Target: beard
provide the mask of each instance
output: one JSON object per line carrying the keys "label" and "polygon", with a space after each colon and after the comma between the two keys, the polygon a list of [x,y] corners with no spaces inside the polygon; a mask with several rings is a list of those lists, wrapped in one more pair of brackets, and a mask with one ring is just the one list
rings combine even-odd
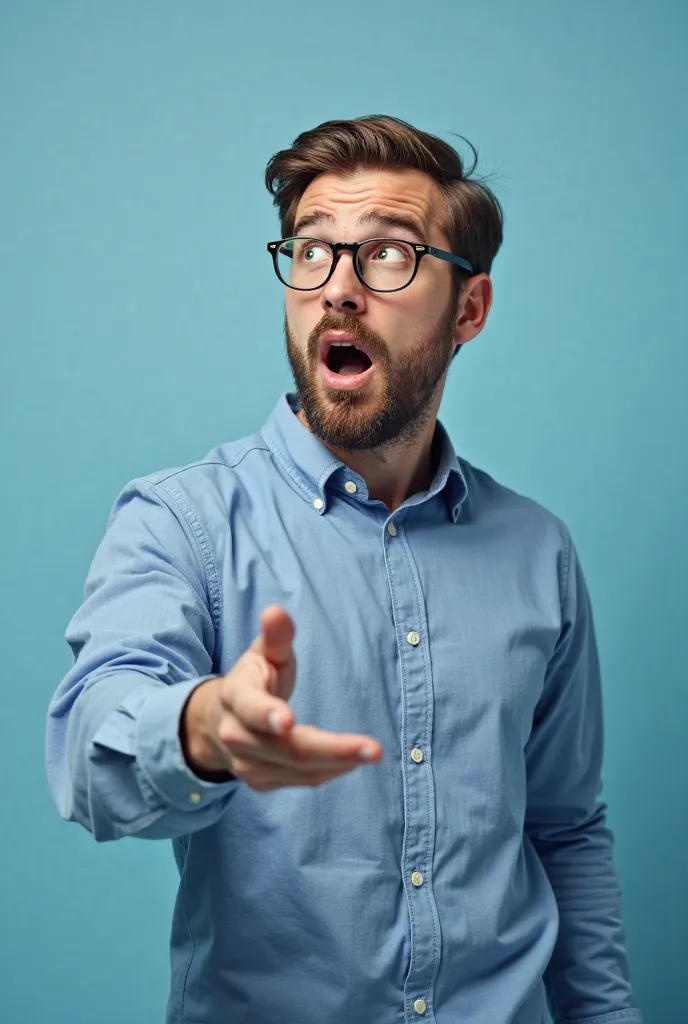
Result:
{"label": "beard", "polygon": [[[355,315],[325,313],[310,334],[304,351],[296,344],[285,315],[284,327],[287,353],[302,410],[311,432],[329,447],[349,451],[379,450],[410,444],[421,434],[428,421],[443,378],[447,371],[454,352],[453,333],[459,298],[453,294],[447,308],[433,329],[417,337],[407,351],[393,355],[382,337],[368,327]],[[328,329],[343,329],[365,344],[376,366],[371,378],[359,388],[339,391],[327,388],[321,378],[320,363],[320,337]]]}

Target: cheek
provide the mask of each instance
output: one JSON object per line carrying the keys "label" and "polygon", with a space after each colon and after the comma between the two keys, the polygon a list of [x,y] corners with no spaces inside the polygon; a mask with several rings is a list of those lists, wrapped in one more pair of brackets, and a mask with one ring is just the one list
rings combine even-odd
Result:
{"label": "cheek", "polygon": [[427,255],[422,262],[416,279],[411,287],[413,288],[417,285],[417,295],[419,300],[428,310],[441,311],[445,309],[450,299],[452,279],[451,270],[447,264],[441,265],[441,261],[434,260],[439,266],[426,265],[424,269],[422,263],[434,258]]}
{"label": "cheek", "polygon": [[442,307],[439,296],[430,289],[423,293],[418,293],[412,297],[414,301],[401,304],[388,319],[389,326],[387,330],[391,331],[391,336],[397,333],[408,338],[413,338],[430,330],[437,322],[442,311]]}
{"label": "cheek", "polygon": [[433,268],[427,266],[423,267],[423,260],[416,278],[405,292],[398,293],[405,303],[407,308],[407,312],[415,318],[417,322],[436,319],[447,306],[451,292],[451,278],[449,273],[445,274],[443,267]]}

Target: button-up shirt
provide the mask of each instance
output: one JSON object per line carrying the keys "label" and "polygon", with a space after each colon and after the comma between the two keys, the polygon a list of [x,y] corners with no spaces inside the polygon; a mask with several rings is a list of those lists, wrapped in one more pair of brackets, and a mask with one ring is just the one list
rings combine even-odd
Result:
{"label": "button-up shirt", "polygon": [[[168,1024],[342,1024],[434,1021],[443,1024],[543,1024],[550,1018],[588,1024],[638,1024],[643,1018],[633,1007],[611,833],[600,794],[603,741],[601,678],[590,600],[576,548],[562,519],[456,455],[445,427],[436,422],[438,465],[430,489],[410,496],[395,512],[369,496],[366,482],[319,441],[297,417],[298,396],[284,393],[260,432],[219,446],[198,462],[133,479],[117,497],[66,636],[75,660],[51,700],[47,724],[47,776],[61,817],[81,824],[100,842],[130,837],[171,840],[181,879],[172,919]],[[259,633],[261,611],[274,602],[286,608],[295,623],[296,682],[290,701],[296,721],[331,731],[374,736],[383,746],[383,758],[321,785],[258,791],[242,780],[203,782],[188,766],[180,741],[181,712],[195,686],[229,671]]]}

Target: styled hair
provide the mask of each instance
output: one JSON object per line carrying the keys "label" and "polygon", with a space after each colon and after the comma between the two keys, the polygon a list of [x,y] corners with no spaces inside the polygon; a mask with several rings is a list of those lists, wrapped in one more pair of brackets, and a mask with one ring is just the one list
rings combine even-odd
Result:
{"label": "styled hair", "polygon": [[[368,115],[348,120],[331,120],[300,134],[289,147],[274,154],[266,166],[265,182],[279,213],[282,237],[292,236],[298,203],[311,182],[321,173],[332,172],[351,175],[360,169],[415,169],[426,173],[436,181],[444,195],[445,203],[442,225],[454,253],[470,261],[476,273],[489,273],[503,238],[503,210],[500,202],[488,186],[474,175],[478,158],[477,149],[466,140],[473,153],[473,165],[467,169],[459,153],[440,138],[416,128],[407,122],[389,115]],[[453,267],[453,299],[458,302],[462,284],[470,275],[463,268]]]}

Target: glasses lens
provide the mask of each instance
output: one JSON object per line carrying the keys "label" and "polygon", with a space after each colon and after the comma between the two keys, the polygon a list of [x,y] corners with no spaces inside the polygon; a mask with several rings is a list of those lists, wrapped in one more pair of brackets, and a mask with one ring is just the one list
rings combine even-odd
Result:
{"label": "glasses lens", "polygon": [[333,257],[332,251],[326,243],[316,239],[300,237],[284,240],[278,250],[277,263],[279,275],[284,283],[294,288],[313,289],[320,287],[324,284],[330,271]]}
{"label": "glasses lens", "polygon": [[408,243],[394,239],[376,239],[368,242],[360,249],[358,255],[360,272],[366,284],[374,289],[382,291],[392,291],[406,286],[412,278],[416,264],[415,249]]}

